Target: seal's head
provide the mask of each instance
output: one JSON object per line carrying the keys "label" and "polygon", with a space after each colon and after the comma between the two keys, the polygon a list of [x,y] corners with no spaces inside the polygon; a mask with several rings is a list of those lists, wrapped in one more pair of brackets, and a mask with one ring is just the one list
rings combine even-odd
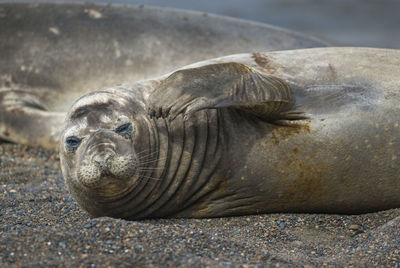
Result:
{"label": "seal's head", "polygon": [[75,102],[67,116],[65,126],[60,138],[60,155],[63,174],[70,191],[73,196],[84,209],[95,216],[112,215],[113,207],[121,207],[117,203],[130,193],[140,182],[140,173],[143,168],[140,163],[140,153],[149,150],[149,131],[147,119],[139,94],[135,95],[121,87],[93,92],[81,98]]}

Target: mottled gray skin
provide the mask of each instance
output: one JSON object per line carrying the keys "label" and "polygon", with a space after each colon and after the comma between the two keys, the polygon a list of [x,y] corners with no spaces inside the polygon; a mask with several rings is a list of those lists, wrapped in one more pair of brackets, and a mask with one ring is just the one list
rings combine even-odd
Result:
{"label": "mottled gray skin", "polygon": [[81,98],[71,108],[61,137],[60,152],[63,174],[71,194],[84,209],[94,216],[109,216],[130,219],[158,217],[212,217],[276,212],[361,213],[400,207],[400,51],[368,48],[320,48],[302,50],[234,55],[198,63],[159,78],[102,90]]}
{"label": "mottled gray skin", "polygon": [[325,46],[323,42],[282,29],[250,22],[212,15],[167,9],[127,6],[109,6],[86,4],[0,4],[0,139],[31,145],[39,145],[52,148],[57,146],[60,129],[66,112],[74,100],[86,93],[98,89],[157,76],[174,70],[179,67],[202,60],[235,53]]}

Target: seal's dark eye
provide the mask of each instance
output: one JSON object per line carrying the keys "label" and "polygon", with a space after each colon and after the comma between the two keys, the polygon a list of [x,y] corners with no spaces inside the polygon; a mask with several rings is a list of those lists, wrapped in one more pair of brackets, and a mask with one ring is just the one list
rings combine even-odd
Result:
{"label": "seal's dark eye", "polygon": [[132,131],[132,125],[131,123],[127,123],[125,124],[124,124],[115,129],[115,132],[120,135],[125,135]]}
{"label": "seal's dark eye", "polygon": [[72,148],[77,148],[81,142],[81,139],[80,139],[76,137],[72,136],[67,138],[65,143],[67,147]]}

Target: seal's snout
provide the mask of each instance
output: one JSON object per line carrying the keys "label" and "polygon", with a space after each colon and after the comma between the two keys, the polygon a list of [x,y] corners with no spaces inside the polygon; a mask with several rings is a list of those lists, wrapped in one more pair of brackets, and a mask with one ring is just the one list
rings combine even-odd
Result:
{"label": "seal's snout", "polygon": [[102,194],[107,187],[107,195],[112,195],[117,193],[110,193],[111,189],[121,189],[127,185],[133,178],[137,172],[137,160],[133,149],[128,140],[110,131],[95,131],[87,140],[82,149],[82,159],[80,157],[77,172],[77,176],[80,183],[87,188],[102,192]]}
{"label": "seal's snout", "polygon": [[110,168],[110,165],[115,155],[114,153],[108,152],[107,153],[99,154],[95,155],[93,158],[93,162],[102,170],[106,170]]}
{"label": "seal's snout", "polygon": [[124,184],[128,181],[135,175],[137,168],[136,160],[135,157],[129,154],[127,155],[121,155],[109,153],[100,154],[93,156],[91,161],[85,161],[80,166],[77,173],[77,177],[82,184],[88,188],[96,188],[107,187],[111,184]]}

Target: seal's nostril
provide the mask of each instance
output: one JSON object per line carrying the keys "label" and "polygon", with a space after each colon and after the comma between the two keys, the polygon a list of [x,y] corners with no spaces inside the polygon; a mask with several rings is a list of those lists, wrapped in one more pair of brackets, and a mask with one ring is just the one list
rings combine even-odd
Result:
{"label": "seal's nostril", "polygon": [[103,162],[103,157],[99,155],[96,155],[93,160],[95,163],[101,166]]}
{"label": "seal's nostril", "polygon": [[95,155],[95,157],[93,159],[94,162],[99,166],[103,168],[107,167],[110,163],[113,157],[113,154],[109,153],[105,154],[103,154]]}

